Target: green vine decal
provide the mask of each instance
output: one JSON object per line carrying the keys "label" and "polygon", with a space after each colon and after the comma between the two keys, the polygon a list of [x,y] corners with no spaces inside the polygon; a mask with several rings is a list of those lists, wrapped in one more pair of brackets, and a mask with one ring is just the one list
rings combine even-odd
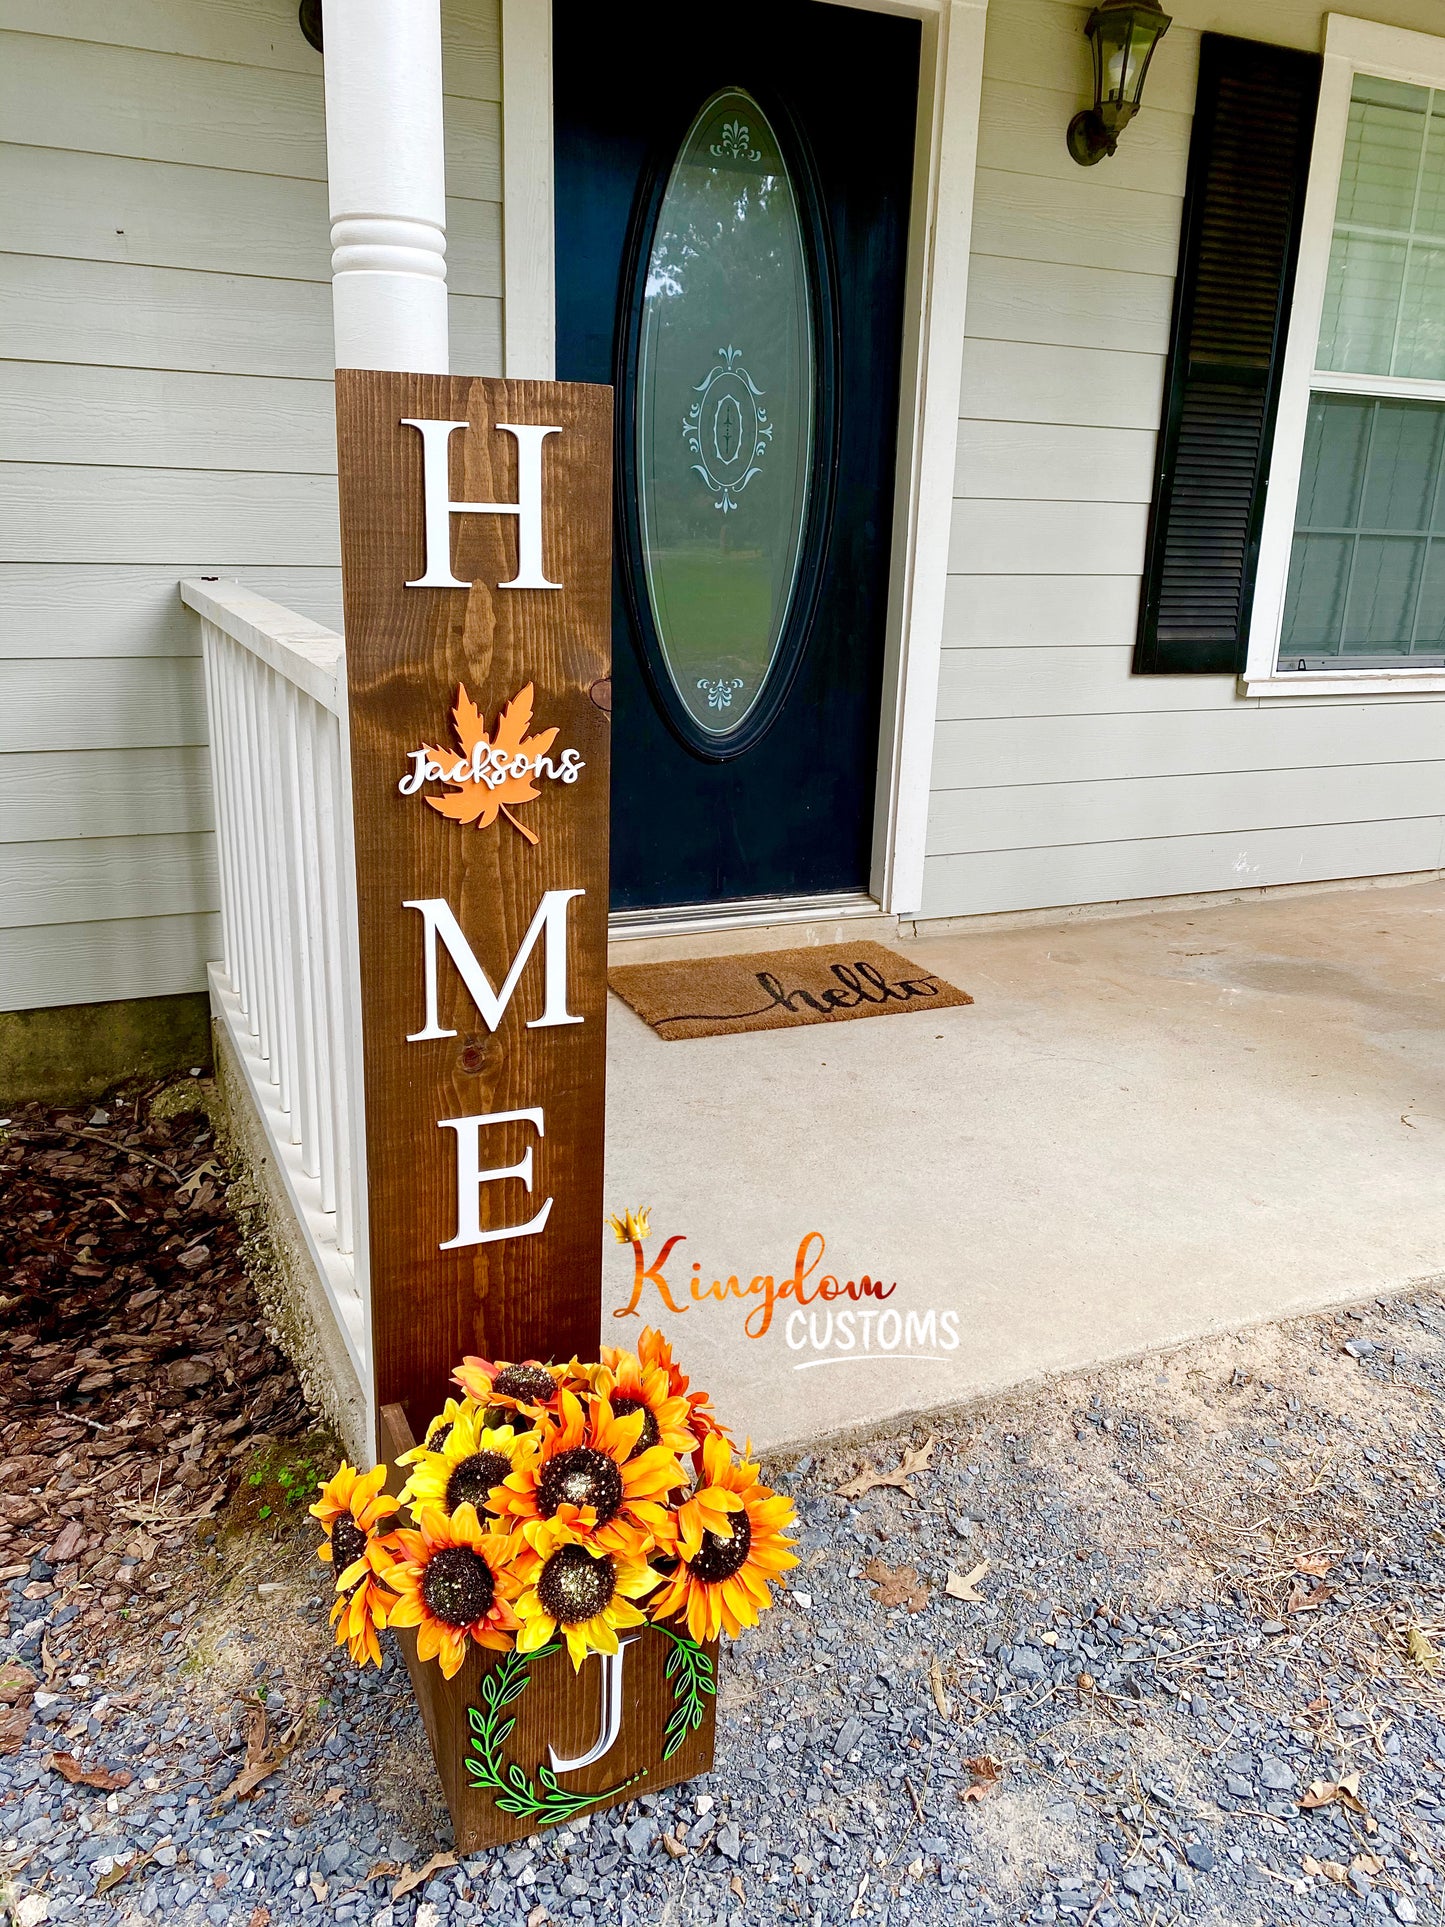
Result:
{"label": "green vine decal", "polygon": [[702,1723],[706,1713],[706,1699],[716,1694],[716,1681],[713,1663],[703,1648],[688,1636],[662,1624],[654,1624],[653,1630],[665,1635],[674,1644],[665,1667],[666,1676],[673,1681],[674,1709],[665,1729],[662,1759],[669,1759]]}
{"label": "green vine decal", "polygon": [[[516,1762],[503,1762],[502,1750],[515,1725],[515,1716],[505,1716],[505,1709],[517,1700],[529,1685],[531,1657],[541,1658],[561,1650],[561,1642],[554,1641],[530,1657],[514,1650],[480,1682],[481,1706],[468,1708],[470,1758],[464,1764],[474,1789],[494,1791],[497,1807],[545,1826],[560,1823],[589,1808],[611,1799],[648,1774],[645,1766],[615,1786],[593,1793],[573,1792],[561,1787],[551,1766],[541,1765],[534,1782]],[[704,1720],[707,1697],[716,1693],[715,1670],[706,1652],[686,1635],[662,1625],[652,1627],[673,1642],[665,1670],[673,1684],[674,1710],[666,1726],[662,1758],[669,1759]]]}

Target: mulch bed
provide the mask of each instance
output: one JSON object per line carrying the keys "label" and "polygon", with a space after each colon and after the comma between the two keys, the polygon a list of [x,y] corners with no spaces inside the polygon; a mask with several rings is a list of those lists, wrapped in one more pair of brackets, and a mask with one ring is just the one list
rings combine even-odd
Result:
{"label": "mulch bed", "polygon": [[[101,1647],[145,1630],[179,1603],[163,1555],[195,1544],[225,1503],[241,1458],[264,1440],[288,1438],[313,1422],[290,1364],[268,1338],[263,1314],[242,1267],[242,1233],[227,1203],[228,1177],[197,1085],[147,1085],[77,1111],[25,1105],[0,1128],[0,1633],[7,1631],[11,1596],[46,1601],[47,1629],[36,1659],[46,1678]],[[4,1731],[0,1704],[0,1751],[14,1750],[22,1736]]]}

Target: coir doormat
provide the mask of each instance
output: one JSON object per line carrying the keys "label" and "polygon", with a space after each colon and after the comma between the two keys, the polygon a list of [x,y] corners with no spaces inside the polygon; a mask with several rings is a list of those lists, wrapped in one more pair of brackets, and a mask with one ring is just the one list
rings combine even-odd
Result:
{"label": "coir doormat", "polygon": [[880,945],[866,942],[623,966],[609,970],[609,985],[664,1039],[693,1038],[966,1006],[974,999],[918,963]]}

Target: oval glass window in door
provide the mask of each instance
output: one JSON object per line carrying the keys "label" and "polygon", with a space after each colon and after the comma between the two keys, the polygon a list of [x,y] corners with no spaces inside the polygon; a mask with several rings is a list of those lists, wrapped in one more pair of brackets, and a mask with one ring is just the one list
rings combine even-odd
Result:
{"label": "oval glass window in door", "polygon": [[698,113],[671,168],[644,257],[635,374],[635,513],[640,560],[659,658],[682,710],[677,723],[704,751],[728,753],[721,740],[742,730],[784,666],[784,644],[798,588],[809,514],[819,372],[808,254],[796,186],[773,127],[754,97],[738,87],[713,94]]}

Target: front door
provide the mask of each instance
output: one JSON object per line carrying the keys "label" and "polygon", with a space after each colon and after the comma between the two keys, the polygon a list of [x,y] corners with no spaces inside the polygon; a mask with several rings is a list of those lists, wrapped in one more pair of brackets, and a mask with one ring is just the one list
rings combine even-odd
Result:
{"label": "front door", "polygon": [[724,8],[554,0],[558,378],[616,384],[618,496],[615,539],[612,848],[612,905],[631,909],[861,891],[869,878],[896,451],[902,295],[918,84],[918,23],[806,0],[738,0]]}

